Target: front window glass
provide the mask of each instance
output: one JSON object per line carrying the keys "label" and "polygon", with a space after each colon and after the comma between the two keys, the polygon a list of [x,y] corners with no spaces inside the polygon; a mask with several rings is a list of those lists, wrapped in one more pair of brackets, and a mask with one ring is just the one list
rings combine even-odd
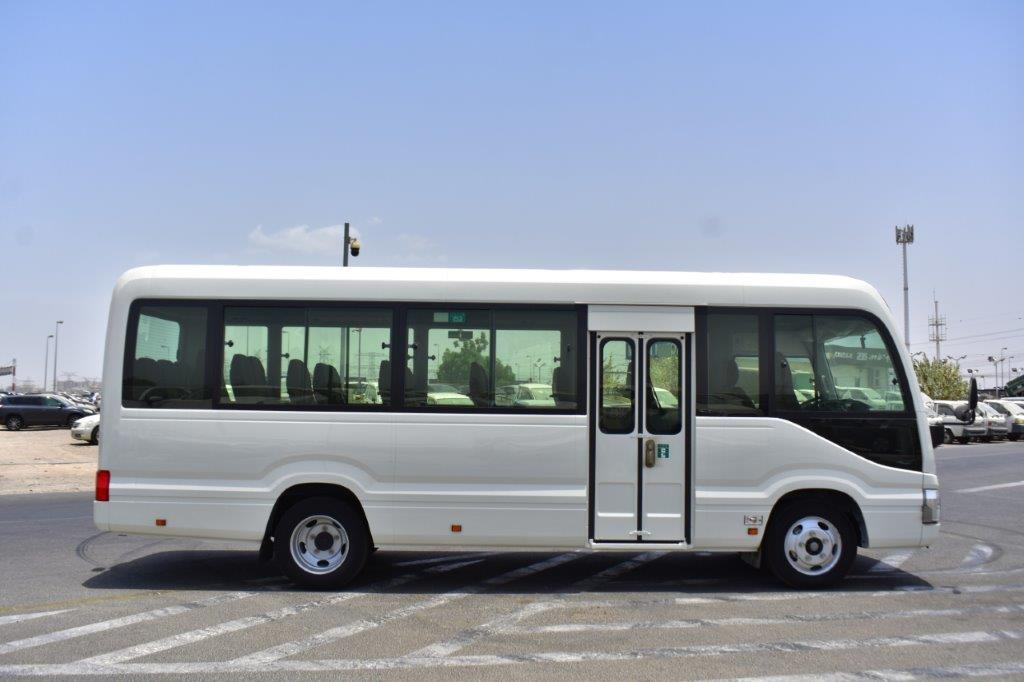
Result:
{"label": "front window glass", "polygon": [[902,391],[893,360],[877,327],[870,320],[856,316],[804,315],[776,315],[775,320],[775,399],[778,410],[853,412],[904,412],[905,408]]}

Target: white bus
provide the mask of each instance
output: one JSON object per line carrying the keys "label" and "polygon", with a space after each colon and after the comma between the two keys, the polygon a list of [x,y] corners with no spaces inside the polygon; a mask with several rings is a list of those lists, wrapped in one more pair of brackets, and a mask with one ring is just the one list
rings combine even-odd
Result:
{"label": "white bus", "polygon": [[848,570],[859,548],[925,547],[939,535],[938,479],[921,393],[890,313],[875,289],[863,282],[838,276],[651,272],[192,266],[158,266],[130,270],[117,283],[110,308],[103,376],[105,397],[94,518],[101,531],[254,541],[292,580],[312,586],[342,586],[358,574],[373,549],[587,549],[596,551],[693,550],[738,552],[794,587],[831,584]]}

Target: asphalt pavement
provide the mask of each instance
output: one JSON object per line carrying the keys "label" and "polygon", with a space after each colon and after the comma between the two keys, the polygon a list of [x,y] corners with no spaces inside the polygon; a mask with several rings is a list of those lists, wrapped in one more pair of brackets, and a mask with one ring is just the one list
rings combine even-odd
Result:
{"label": "asphalt pavement", "polygon": [[90,496],[79,494],[0,496],[0,675],[74,676],[120,674],[134,676],[324,678],[344,675],[355,678],[486,679],[762,678],[843,674],[843,678],[1024,677],[1024,442],[943,446],[937,453],[942,494],[942,535],[933,548],[910,551],[862,551],[849,578],[832,590],[811,593],[791,591],[731,554],[593,553],[375,553],[358,583],[342,593],[295,589],[246,544],[134,537],[98,532],[92,525]]}

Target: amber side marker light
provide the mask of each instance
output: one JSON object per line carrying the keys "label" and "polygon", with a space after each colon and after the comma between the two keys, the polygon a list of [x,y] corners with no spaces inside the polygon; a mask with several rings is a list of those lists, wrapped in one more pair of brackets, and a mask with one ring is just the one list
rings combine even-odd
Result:
{"label": "amber side marker light", "polygon": [[96,474],[95,500],[104,502],[109,501],[110,474],[109,470],[98,470]]}
{"label": "amber side marker light", "polygon": [[753,535],[758,535],[758,529],[756,528],[748,528],[747,531],[748,535],[754,536]]}
{"label": "amber side marker light", "polygon": [[451,527],[451,531],[455,533],[458,533],[462,532],[462,525],[460,524],[452,524]]}
{"label": "amber side marker light", "polygon": [[167,522],[166,519],[156,519],[155,521],[155,525],[161,527],[166,526]]}

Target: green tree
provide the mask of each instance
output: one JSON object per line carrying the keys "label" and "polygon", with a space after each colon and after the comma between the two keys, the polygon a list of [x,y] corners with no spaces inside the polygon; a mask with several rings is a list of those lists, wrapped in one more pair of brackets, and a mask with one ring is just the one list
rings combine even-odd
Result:
{"label": "green tree", "polygon": [[966,380],[961,377],[959,365],[950,361],[940,360],[931,360],[926,357],[915,357],[913,363],[918,382],[922,391],[933,399],[938,400],[961,400],[965,398],[968,389]]}
{"label": "green tree", "polygon": [[[439,382],[457,385],[468,382],[470,374],[470,367],[473,362],[480,364],[485,370],[489,372],[490,359],[488,350],[489,344],[486,332],[481,332],[479,336],[462,341],[454,341],[455,349],[445,349],[438,367],[437,376]],[[516,376],[511,367],[496,359],[495,364],[495,369],[497,376],[496,386],[501,386],[516,383]]]}

